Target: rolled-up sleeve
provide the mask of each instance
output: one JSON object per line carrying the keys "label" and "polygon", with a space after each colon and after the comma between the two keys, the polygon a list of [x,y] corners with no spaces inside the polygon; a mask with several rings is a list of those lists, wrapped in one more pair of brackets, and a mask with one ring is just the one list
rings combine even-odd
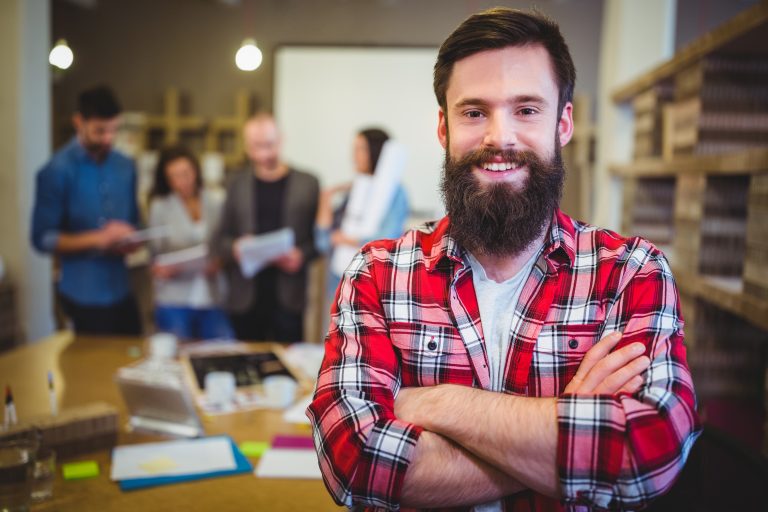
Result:
{"label": "rolled-up sleeve", "polygon": [[314,398],[307,411],[313,426],[314,439],[325,484],[338,504],[349,506],[356,504],[398,510],[403,480],[422,428],[397,419],[394,414],[394,398],[400,386],[400,366],[388,334],[374,277],[363,253],[356,256],[343,277],[332,312],[331,327],[325,343],[325,356],[319,375]]}
{"label": "rolled-up sleeve", "polygon": [[49,253],[54,251],[58,242],[59,234],[62,226],[64,211],[62,178],[52,166],[48,165],[39,171],[36,178],[36,185],[31,227],[31,243],[38,251]]}
{"label": "rolled-up sleeve", "polygon": [[623,343],[644,342],[651,364],[645,373],[643,388],[637,394],[599,395],[586,396],[569,394],[558,397],[558,467],[565,503],[569,505],[585,505],[598,509],[621,510],[642,508],[669,489],[677,478],[700,431],[694,390],[683,343],[683,327],[677,290],[667,262],[661,254],[652,252],[629,261],[626,283],[612,306],[606,324],[624,333]]}

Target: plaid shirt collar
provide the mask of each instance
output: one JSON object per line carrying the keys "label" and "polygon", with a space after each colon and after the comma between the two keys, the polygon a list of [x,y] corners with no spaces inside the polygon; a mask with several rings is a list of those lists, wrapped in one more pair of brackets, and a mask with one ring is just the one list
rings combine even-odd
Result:
{"label": "plaid shirt collar", "polygon": [[[545,240],[543,255],[550,269],[555,270],[562,264],[572,265],[575,258],[575,229],[572,220],[558,208],[553,215],[548,234]],[[426,267],[427,272],[432,272],[444,258],[457,264],[460,268],[465,265],[464,253],[465,249],[449,234],[450,219],[447,215],[439,221],[431,234],[425,238],[423,248]]]}

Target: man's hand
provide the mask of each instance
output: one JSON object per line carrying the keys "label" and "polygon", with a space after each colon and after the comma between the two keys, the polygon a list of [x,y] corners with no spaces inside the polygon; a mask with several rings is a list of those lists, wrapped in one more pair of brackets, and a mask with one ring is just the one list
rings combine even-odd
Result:
{"label": "man's hand", "polygon": [[575,375],[564,391],[565,393],[586,394],[613,394],[621,391],[633,394],[644,384],[641,374],[649,367],[650,359],[644,355],[646,348],[644,344],[638,342],[630,344],[614,352],[610,352],[617,344],[622,337],[621,333],[615,332],[606,336],[588,350]]}
{"label": "man's hand", "polygon": [[304,260],[303,253],[296,247],[293,248],[275,260],[274,264],[284,272],[292,274],[298,272],[302,267]]}
{"label": "man's hand", "polygon": [[355,247],[360,248],[362,244],[357,240],[351,238],[345,235],[341,229],[336,229],[331,234],[331,243],[334,247],[342,245],[347,245]]}
{"label": "man's hand", "polygon": [[234,242],[232,248],[232,253],[235,260],[238,264],[241,262],[242,255],[240,247],[243,242],[253,237],[253,235],[248,234],[238,237]]}
{"label": "man's hand", "polygon": [[131,224],[121,221],[115,220],[111,220],[97,231],[97,245],[99,249],[124,255],[132,252],[141,247],[142,243],[138,242],[126,242],[125,238],[135,232],[135,228]]}
{"label": "man's hand", "polygon": [[221,261],[217,258],[209,258],[205,266],[204,270],[204,274],[209,277],[217,274],[221,269]]}
{"label": "man's hand", "polygon": [[153,277],[157,279],[169,279],[173,277],[179,273],[179,268],[174,265],[161,265],[153,264],[150,268],[150,272]]}

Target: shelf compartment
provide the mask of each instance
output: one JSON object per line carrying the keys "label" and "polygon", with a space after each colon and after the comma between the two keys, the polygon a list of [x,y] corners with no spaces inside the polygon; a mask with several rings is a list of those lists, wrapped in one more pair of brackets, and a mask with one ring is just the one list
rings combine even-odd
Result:
{"label": "shelf compartment", "polygon": [[686,325],[686,343],[688,347],[688,361],[692,374],[703,421],[707,425],[713,426],[744,442],[752,448],[759,450],[765,437],[765,415],[764,390],[768,357],[768,348],[764,332],[735,315],[701,299],[696,299],[686,304],[692,314]]}
{"label": "shelf compartment", "polygon": [[698,273],[704,276],[739,277],[743,275],[746,240],[747,210],[747,200],[750,180],[749,176],[733,176],[729,177],[709,176],[707,180],[700,230],[700,246],[698,266]]}
{"label": "shelf compartment", "polygon": [[625,197],[624,204],[625,211],[623,216],[624,222],[623,231],[634,236],[641,236],[658,245],[669,245],[674,238],[673,212],[674,208],[675,182],[674,178],[644,178],[631,180],[624,188]]}
{"label": "shelf compartment", "polygon": [[[745,293],[743,280],[738,277],[701,277],[685,271],[683,266],[676,264],[673,268],[673,274],[681,292],[691,296],[711,303],[731,313],[764,330],[768,330],[768,300],[763,300],[752,295]],[[764,341],[768,344],[768,335],[763,333]]]}
{"label": "shelf compartment", "polygon": [[750,185],[748,201],[749,208],[746,232],[746,255],[744,265],[744,283],[745,293],[763,300],[768,300],[768,173],[752,175]]}

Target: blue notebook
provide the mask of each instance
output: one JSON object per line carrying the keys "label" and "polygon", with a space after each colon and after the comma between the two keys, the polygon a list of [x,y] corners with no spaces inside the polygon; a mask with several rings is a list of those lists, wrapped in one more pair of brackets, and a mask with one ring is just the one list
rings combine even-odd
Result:
{"label": "blue notebook", "polygon": [[183,475],[138,478],[124,479],[119,482],[120,489],[124,491],[140,489],[156,486],[191,481],[208,478],[238,474],[250,472],[254,469],[248,459],[247,459],[229,436],[221,436],[227,438],[230,443],[236,467],[232,469],[202,473]]}

